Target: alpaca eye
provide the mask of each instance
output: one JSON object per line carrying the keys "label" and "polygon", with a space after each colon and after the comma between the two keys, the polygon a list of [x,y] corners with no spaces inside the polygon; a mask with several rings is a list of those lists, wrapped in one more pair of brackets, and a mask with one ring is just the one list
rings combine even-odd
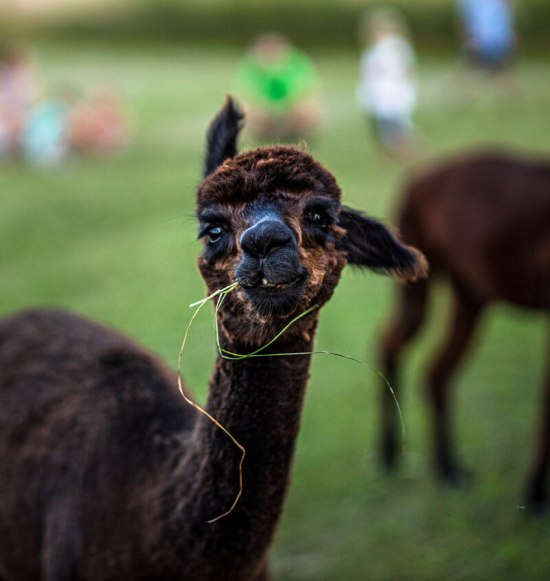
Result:
{"label": "alpaca eye", "polygon": [[324,212],[316,210],[311,210],[305,213],[305,217],[308,222],[314,225],[323,228],[328,228],[331,224],[331,218]]}
{"label": "alpaca eye", "polygon": [[213,244],[220,240],[220,237],[221,239],[223,233],[223,229],[219,226],[213,226],[208,229],[207,233],[209,240],[209,244]]}

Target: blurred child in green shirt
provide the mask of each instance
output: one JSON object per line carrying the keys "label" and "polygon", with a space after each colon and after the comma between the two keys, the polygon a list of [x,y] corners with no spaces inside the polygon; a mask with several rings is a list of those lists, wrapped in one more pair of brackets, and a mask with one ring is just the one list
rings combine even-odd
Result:
{"label": "blurred child in green shirt", "polygon": [[322,114],[319,77],[311,60],[303,53],[295,48],[282,36],[272,33],[267,33],[258,38],[239,66],[236,77],[237,89],[246,106],[249,128],[256,137],[262,139],[290,141],[311,136],[319,126]]}

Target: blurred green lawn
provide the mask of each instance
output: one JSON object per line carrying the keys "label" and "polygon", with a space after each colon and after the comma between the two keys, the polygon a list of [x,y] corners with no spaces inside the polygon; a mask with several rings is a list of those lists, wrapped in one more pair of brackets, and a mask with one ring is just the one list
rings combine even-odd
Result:
{"label": "blurred green lawn", "polygon": [[[550,578],[550,519],[530,520],[519,509],[524,478],[532,456],[535,416],[547,345],[543,317],[498,305],[488,313],[472,358],[456,382],[459,449],[476,476],[470,489],[455,491],[440,490],[433,481],[428,458],[426,414],[422,397],[422,370],[445,325],[446,292],[441,288],[431,311],[430,323],[408,357],[402,400],[409,442],[402,471],[395,478],[382,477],[376,462],[376,405],[381,385],[377,374],[348,361],[318,355],[314,362],[289,498],[273,552],[275,579],[343,580],[540,579]],[[0,167],[2,199],[0,218],[0,314],[35,304],[64,306],[113,325],[144,342],[175,366],[185,324],[191,313],[187,305],[203,296],[203,285],[194,265],[199,249],[193,217],[195,187],[199,181],[205,128],[232,85],[232,73],[239,55],[235,48],[47,43],[37,47],[38,62],[48,87],[68,81],[84,89],[108,84],[121,91],[134,119],[134,143],[130,150],[113,160],[75,160],[61,168],[40,169],[13,165]],[[420,61],[421,103],[416,119],[433,156],[482,143],[504,144],[550,155],[550,80],[547,62],[533,58],[520,64],[521,95],[511,99],[487,87],[473,100],[465,97],[465,84],[452,76],[457,64],[450,58],[434,57]],[[314,53],[324,82],[327,112],[325,132],[309,149],[337,175],[348,203],[389,221],[404,171],[376,155],[365,123],[355,105],[356,53]],[[376,336],[392,309],[393,282],[374,275],[347,271],[331,303],[324,308],[317,347],[353,356],[376,366]],[[210,315],[204,314],[195,324],[184,362],[185,380],[202,399],[215,353]]]}

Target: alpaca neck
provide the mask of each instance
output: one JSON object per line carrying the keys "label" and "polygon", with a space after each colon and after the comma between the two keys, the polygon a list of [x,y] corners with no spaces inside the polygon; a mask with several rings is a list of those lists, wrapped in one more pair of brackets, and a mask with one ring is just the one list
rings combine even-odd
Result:
{"label": "alpaca neck", "polygon": [[[181,491],[179,520],[192,538],[197,537],[196,554],[187,561],[198,565],[191,573],[199,578],[248,578],[263,563],[280,515],[288,483],[310,363],[311,355],[248,358],[235,361],[218,358],[210,383],[207,411],[247,449],[242,471],[243,479],[242,496],[230,514],[212,523],[206,522],[225,513],[232,505],[239,491],[239,464],[242,453],[227,435],[204,416],[199,417],[192,439],[193,445],[186,458],[176,485]],[[271,353],[312,351],[313,340],[309,338],[276,343],[271,346]],[[222,338],[222,342],[228,350],[237,351],[239,347]]]}

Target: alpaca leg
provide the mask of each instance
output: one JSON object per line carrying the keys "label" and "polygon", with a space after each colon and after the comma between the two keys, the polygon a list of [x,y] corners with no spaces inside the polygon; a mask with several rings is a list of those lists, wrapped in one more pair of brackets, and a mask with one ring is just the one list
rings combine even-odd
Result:
{"label": "alpaca leg", "polygon": [[[385,378],[392,388],[396,398],[399,392],[398,359],[401,351],[419,329],[424,319],[428,292],[428,282],[424,280],[400,288],[399,310],[396,316],[384,333],[381,343],[381,355],[382,367]],[[400,429],[395,398],[384,380],[382,387],[381,415],[381,459],[384,467],[389,470],[395,467],[398,459]]]}
{"label": "alpaca leg", "polygon": [[529,484],[527,499],[527,504],[531,511],[536,512],[542,512],[548,509],[549,499],[548,486],[547,482],[549,469],[550,457],[550,365],[549,365],[544,388],[542,405],[541,422],[539,429],[539,438],[537,454]]}
{"label": "alpaca leg", "polygon": [[454,288],[454,310],[449,331],[443,345],[430,368],[428,383],[428,396],[433,415],[433,440],[435,465],[441,479],[450,484],[458,484],[467,473],[460,469],[456,460],[452,444],[449,423],[450,408],[449,403],[449,381],[452,373],[462,357],[474,331],[477,319],[483,305],[469,296],[458,288]]}

